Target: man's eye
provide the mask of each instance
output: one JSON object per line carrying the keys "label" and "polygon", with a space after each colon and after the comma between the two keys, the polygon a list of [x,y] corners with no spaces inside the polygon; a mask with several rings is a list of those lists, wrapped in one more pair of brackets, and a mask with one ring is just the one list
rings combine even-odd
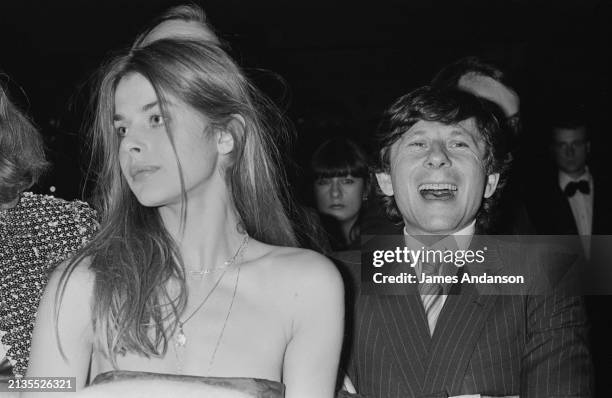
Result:
{"label": "man's eye", "polygon": [[150,121],[151,125],[156,126],[162,126],[164,123],[164,118],[160,115],[155,114],[150,117]]}
{"label": "man's eye", "polygon": [[425,142],[419,141],[416,141],[408,143],[408,146],[413,147],[421,148],[426,146]]}
{"label": "man's eye", "polygon": [[321,178],[316,180],[316,184],[320,186],[328,185],[330,184],[330,180],[325,178]]}
{"label": "man's eye", "polygon": [[345,184],[349,185],[354,183],[354,180],[351,178],[344,178],[342,181],[343,184]]}
{"label": "man's eye", "polygon": [[122,126],[118,126],[120,127],[115,127],[115,131],[118,136],[122,138],[124,138],[127,134],[127,128]]}
{"label": "man's eye", "polygon": [[456,148],[463,148],[468,147],[470,146],[466,143],[461,141],[456,141],[451,143],[451,147]]}

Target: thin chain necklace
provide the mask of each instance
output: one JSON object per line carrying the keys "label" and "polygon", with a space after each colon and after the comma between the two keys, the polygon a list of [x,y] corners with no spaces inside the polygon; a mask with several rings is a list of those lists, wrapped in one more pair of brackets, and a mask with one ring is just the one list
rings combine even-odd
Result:
{"label": "thin chain necklace", "polygon": [[202,268],[198,271],[194,270],[189,270],[187,274],[188,275],[194,278],[201,279],[206,275],[210,273],[215,270],[226,269],[234,263],[236,259],[240,252],[247,243],[248,245],[248,233],[244,239],[234,256],[227,260],[221,265],[216,266],[209,268]]}
{"label": "thin chain necklace", "polygon": [[[225,262],[227,266],[223,272],[219,277],[211,289],[198,306],[184,321],[178,320],[178,332],[174,338],[174,344],[179,374],[182,373],[183,368],[183,364],[179,357],[179,350],[184,348],[187,343],[187,337],[184,332],[183,327],[206,303],[218,286],[225,275],[230,266],[239,261],[247,247],[249,242],[249,235],[247,234],[239,247],[233,257]],[[207,374],[209,373],[222,339],[236,296],[241,267],[238,266],[232,298],[225,318],[212,354],[209,363]]]}

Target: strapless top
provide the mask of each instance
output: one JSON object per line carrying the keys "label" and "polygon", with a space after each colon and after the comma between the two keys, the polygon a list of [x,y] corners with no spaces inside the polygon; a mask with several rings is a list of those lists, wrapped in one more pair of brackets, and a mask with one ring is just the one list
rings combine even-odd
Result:
{"label": "strapless top", "polygon": [[262,379],[234,377],[207,377],[184,375],[164,374],[147,372],[118,370],[101,373],[97,375],[91,385],[98,385],[115,381],[136,380],[167,380],[177,382],[196,383],[200,383],[226,389],[232,391],[237,391],[246,393],[255,398],[283,398],[285,389],[284,385],[279,382]]}

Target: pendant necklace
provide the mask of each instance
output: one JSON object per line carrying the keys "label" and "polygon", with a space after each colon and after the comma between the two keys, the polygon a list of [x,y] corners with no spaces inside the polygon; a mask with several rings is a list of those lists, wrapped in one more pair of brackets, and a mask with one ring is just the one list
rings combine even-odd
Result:
{"label": "pendant necklace", "polygon": [[[179,372],[182,372],[182,361],[179,360],[178,350],[184,348],[188,341],[183,329],[184,326],[205,304],[219,285],[231,265],[241,261],[241,257],[248,246],[249,240],[249,235],[247,234],[234,255],[228,260],[224,262],[224,267],[217,267],[225,269],[219,277],[211,289],[198,306],[186,319],[182,321],[178,318],[178,332],[174,338],[175,351],[177,356],[178,368]],[[241,268],[238,267],[232,298],[223,324],[209,363],[209,370],[213,363],[229,318],[235,299]]]}

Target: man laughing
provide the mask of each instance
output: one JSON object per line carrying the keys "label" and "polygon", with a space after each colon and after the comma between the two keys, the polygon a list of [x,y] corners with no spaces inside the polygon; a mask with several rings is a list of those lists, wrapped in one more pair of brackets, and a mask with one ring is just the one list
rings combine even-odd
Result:
{"label": "man laughing", "polygon": [[[566,286],[554,284],[544,293],[535,289],[539,282],[553,280],[546,273],[552,263],[549,258],[533,255],[528,246],[504,243],[488,249],[482,266],[503,276],[517,270],[529,277],[547,275],[540,279],[533,279],[520,289],[488,293],[471,284],[454,284],[448,286],[426,283],[393,290],[367,290],[362,278],[353,299],[352,336],[348,373],[361,395],[381,398],[480,396],[556,397],[560,396],[587,397],[591,395],[591,364],[586,338],[586,321],[580,297],[567,294]],[[506,119],[490,101],[459,90],[422,87],[400,98],[384,113],[378,136],[379,154],[377,177],[388,215],[404,225],[404,236],[400,236],[402,245],[450,245],[463,250],[474,242],[460,243],[479,233],[485,232],[503,185],[508,159],[501,131]],[[419,276],[447,277],[449,267],[422,261],[406,272]],[[451,267],[452,275],[476,275],[477,269]],[[366,245],[374,246],[377,239],[371,239]],[[361,265],[363,271],[368,269],[367,261]],[[364,254],[370,250],[362,246]]]}

